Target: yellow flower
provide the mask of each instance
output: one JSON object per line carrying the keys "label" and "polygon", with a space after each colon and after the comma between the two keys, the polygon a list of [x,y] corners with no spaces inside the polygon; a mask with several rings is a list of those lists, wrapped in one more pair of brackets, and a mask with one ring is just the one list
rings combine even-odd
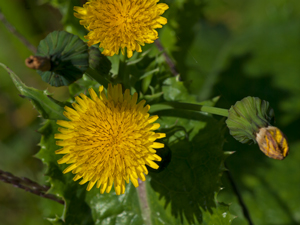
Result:
{"label": "yellow flower", "polygon": [[136,92],[132,97],[128,89],[122,94],[122,86],[119,84],[114,86],[108,85],[107,97],[103,91],[103,85],[99,89],[99,97],[93,89],[89,89],[90,98],[83,94],[74,98],[77,103],[72,103],[73,109],[66,106],[64,114],[71,121],[58,120],[56,123],[65,128],[59,128],[60,134],[55,134],[55,139],[61,139],[55,143],[63,148],[56,151],[56,154],[67,154],[57,161],[60,165],[61,163],[72,164],[64,170],[63,173],[72,172],[75,176],[73,180],[75,181],[81,178],[80,185],[89,182],[87,188],[88,192],[97,182],[97,187],[102,194],[105,190],[109,193],[113,184],[117,195],[125,193],[125,180],[128,184],[130,179],[134,186],[139,187],[138,178],[145,182],[145,176],[148,172],[145,164],[156,170],[159,166],[154,161],[161,161],[161,159],[156,153],[155,148],[163,148],[165,145],[154,140],[165,137],[165,133],[158,133],[152,132],[160,127],[160,123],[152,123],[158,119],[158,115],[149,117],[148,111],[151,107],[148,105],[144,106],[145,99],[136,104],[138,96]]}
{"label": "yellow flower", "polygon": [[127,54],[128,58],[132,57],[133,51],[142,52],[141,45],[144,46],[144,43],[152,43],[158,38],[158,34],[155,28],[160,28],[167,23],[167,19],[161,16],[168,7],[168,5],[163,3],[157,4],[158,0],[90,0],[82,6],[84,7],[74,7],[74,11],[78,12],[73,14],[78,18],[81,19],[80,24],[85,26],[85,27],[89,32],[85,38],[89,40],[87,45],[91,46],[100,42],[100,47],[104,48],[103,55],[112,56],[119,53],[120,48],[123,55],[125,54],[125,46],[127,49]]}
{"label": "yellow flower", "polygon": [[260,128],[259,132],[256,135],[256,140],[259,146],[261,151],[270,158],[282,160],[283,159],[287,156],[289,151],[289,147],[286,139],[284,135],[277,127],[270,126],[266,127]]}

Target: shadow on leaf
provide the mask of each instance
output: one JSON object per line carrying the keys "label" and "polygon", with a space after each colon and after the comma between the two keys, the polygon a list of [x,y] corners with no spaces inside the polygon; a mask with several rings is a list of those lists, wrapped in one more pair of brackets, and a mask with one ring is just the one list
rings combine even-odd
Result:
{"label": "shadow on leaf", "polygon": [[189,224],[193,224],[198,221],[200,224],[203,220],[203,213],[208,212],[212,214],[213,210],[216,206],[214,196],[220,189],[220,177],[223,170],[223,163],[225,156],[222,150],[223,142],[223,133],[221,124],[216,122],[211,118],[206,118],[207,124],[189,141],[185,138],[169,144],[172,151],[172,158],[168,167],[160,173],[150,173],[152,178],[150,183],[152,187],[159,195],[160,200],[164,199],[164,206],[166,209],[170,203],[171,207],[171,212],[173,216],[180,219],[182,223],[186,220]]}

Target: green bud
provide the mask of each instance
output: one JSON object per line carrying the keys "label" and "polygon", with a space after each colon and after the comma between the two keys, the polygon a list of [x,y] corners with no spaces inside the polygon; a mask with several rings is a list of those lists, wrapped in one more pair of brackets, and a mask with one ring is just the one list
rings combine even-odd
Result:
{"label": "green bud", "polygon": [[262,127],[267,127],[274,122],[274,113],[273,109],[269,106],[269,102],[260,99],[256,97],[246,97],[240,101],[236,102],[236,104],[229,109],[229,114],[226,123],[229,129],[231,135],[237,140],[242,143],[249,143],[253,142],[256,143],[256,135]]}
{"label": "green bud", "polygon": [[55,31],[50,33],[46,38],[40,41],[35,57],[39,59],[46,59],[50,65],[45,68],[36,68],[38,73],[42,78],[42,80],[48,83],[53,86],[59,87],[60,86],[67,86],[77,80],[81,78],[84,72],[88,69],[89,65],[88,59],[89,61],[88,49],[87,45],[77,36],[69,33],[65,31]]}

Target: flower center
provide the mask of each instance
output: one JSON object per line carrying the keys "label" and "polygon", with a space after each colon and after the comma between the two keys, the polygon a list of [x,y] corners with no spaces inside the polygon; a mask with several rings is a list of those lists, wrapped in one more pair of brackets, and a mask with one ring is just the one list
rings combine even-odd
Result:
{"label": "flower center", "polygon": [[121,14],[117,15],[117,17],[114,25],[122,29],[123,30],[132,26],[132,20],[133,22],[132,16],[128,15],[130,14],[128,13],[124,14]]}
{"label": "flower center", "polygon": [[123,139],[123,135],[121,134],[117,131],[117,133],[116,133],[110,137],[110,141],[109,141],[111,144],[111,146],[119,146],[124,143]]}

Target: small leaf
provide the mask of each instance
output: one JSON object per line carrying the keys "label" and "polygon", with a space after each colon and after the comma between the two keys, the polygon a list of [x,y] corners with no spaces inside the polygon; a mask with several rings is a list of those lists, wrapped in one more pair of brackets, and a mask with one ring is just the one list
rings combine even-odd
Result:
{"label": "small leaf", "polygon": [[41,41],[38,47],[36,56],[42,57],[49,58],[51,62],[51,71],[43,71],[37,70],[38,74],[42,77],[42,80],[48,83],[53,86],[66,86],[72,83],[78,79],[82,77],[83,73],[87,70],[89,65],[88,60],[88,48],[86,44],[77,36],[63,31],[54,31]]}
{"label": "small leaf", "polygon": [[177,101],[196,102],[196,98],[194,96],[190,95],[188,91],[185,86],[187,84],[178,80],[179,77],[171,77],[173,78],[169,78],[164,81],[164,85],[162,89],[163,89],[164,95],[164,99],[168,101],[175,101],[175,98]]}
{"label": "small leaf", "polygon": [[93,89],[98,90],[99,86],[99,83],[93,80],[89,77],[85,75],[83,75],[83,77],[74,83],[70,85],[69,86],[69,91],[71,96],[76,96],[80,94],[80,93],[89,94],[87,93],[86,93],[89,88],[95,88]]}
{"label": "small leaf", "polygon": [[48,96],[48,93],[31,87],[27,87],[20,79],[17,75],[6,66],[4,64],[0,63],[0,67],[1,65],[9,74],[15,85],[20,92],[22,96],[23,96],[31,100],[31,102],[43,118],[48,119],[56,120],[59,119],[66,119],[63,114],[64,108],[58,104],[57,105],[57,101]]}
{"label": "small leaf", "polygon": [[150,102],[154,100],[159,98],[159,97],[163,95],[163,92],[159,92],[151,95],[145,95],[141,97],[146,100],[148,102]]}

